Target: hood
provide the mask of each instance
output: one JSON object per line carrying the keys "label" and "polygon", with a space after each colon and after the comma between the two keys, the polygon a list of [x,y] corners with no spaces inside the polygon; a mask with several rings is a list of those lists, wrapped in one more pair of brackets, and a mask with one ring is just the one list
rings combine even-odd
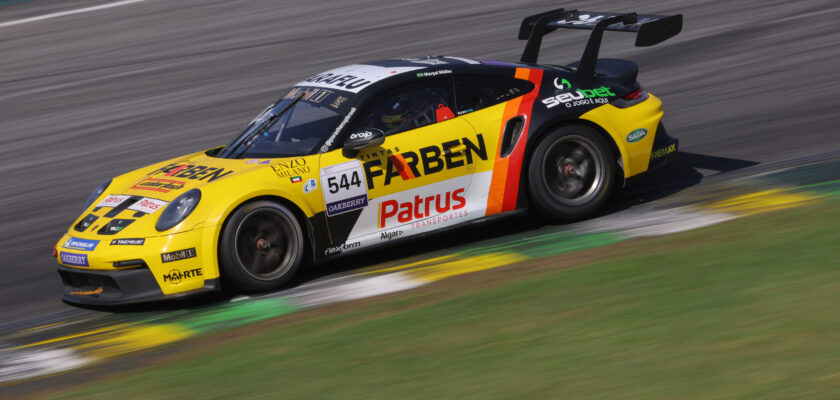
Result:
{"label": "hood", "polygon": [[[115,178],[102,195],[85,211],[67,232],[74,237],[92,238],[104,235],[108,238],[133,237],[148,237],[173,233],[170,229],[165,233],[155,231],[154,225],[163,209],[177,197],[194,188],[202,188],[202,201],[198,207],[219,196],[204,197],[215,193],[241,189],[240,185],[229,186],[224,182],[241,181],[233,178],[240,175],[255,173],[264,178],[277,179],[277,184],[299,181],[294,179],[311,171],[311,166],[306,163],[310,157],[266,159],[228,159],[212,157],[200,152],[141,168]],[[193,229],[203,221],[186,219],[187,226],[176,229],[181,231]]]}
{"label": "hood", "polygon": [[216,158],[200,153],[191,157],[185,157],[139,169],[135,173],[136,179],[123,180],[121,185],[113,185],[109,188],[108,193],[148,197],[169,201],[191,189],[201,187],[249,171],[262,168],[269,168],[271,160],[241,159],[230,159]]}

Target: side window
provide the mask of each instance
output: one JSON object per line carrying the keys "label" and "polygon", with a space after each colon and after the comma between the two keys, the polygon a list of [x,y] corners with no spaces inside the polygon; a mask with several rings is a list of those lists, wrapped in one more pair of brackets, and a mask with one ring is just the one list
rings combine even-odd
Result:
{"label": "side window", "polygon": [[389,135],[414,129],[456,117],[451,109],[452,103],[452,94],[451,79],[438,79],[419,82],[401,86],[384,92],[377,96],[372,103],[368,105],[362,113],[358,124],[354,124],[356,128],[375,128],[380,129]]}
{"label": "side window", "polygon": [[455,92],[457,103],[457,111],[458,115],[474,111],[504,102],[527,93],[533,89],[534,85],[530,82],[513,78],[496,76],[463,75],[455,77]]}

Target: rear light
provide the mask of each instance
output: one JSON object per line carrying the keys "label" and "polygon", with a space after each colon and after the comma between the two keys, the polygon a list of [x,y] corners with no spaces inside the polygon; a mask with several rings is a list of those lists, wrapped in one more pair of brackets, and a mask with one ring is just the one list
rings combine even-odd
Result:
{"label": "rear light", "polygon": [[51,254],[53,258],[57,258],[57,251],[56,247],[58,242],[56,242],[52,248],[52,252]]}
{"label": "rear light", "polygon": [[644,87],[640,86],[636,90],[623,97],[624,100],[635,100],[642,96],[646,93],[643,88]]}
{"label": "rear light", "polygon": [[640,84],[639,87],[626,95],[620,98],[616,99],[611,103],[618,108],[626,108],[640,103],[648,99],[649,95],[647,91],[646,92]]}

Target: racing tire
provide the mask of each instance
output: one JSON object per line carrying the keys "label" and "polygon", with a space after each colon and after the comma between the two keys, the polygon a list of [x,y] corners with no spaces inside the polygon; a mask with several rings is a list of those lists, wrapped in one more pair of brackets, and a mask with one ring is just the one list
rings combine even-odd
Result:
{"label": "racing tire", "polygon": [[616,170],[615,158],[609,145],[601,133],[591,127],[583,125],[568,125],[556,129],[547,134],[537,145],[529,162],[527,175],[530,198],[540,212],[550,218],[558,220],[578,220],[589,216],[598,211],[609,198],[614,186]]}
{"label": "racing tire", "polygon": [[298,270],[304,258],[304,234],[293,212],[281,204],[269,201],[255,201],[242,206],[234,212],[223,229],[219,246],[222,277],[237,289],[249,292],[256,292],[277,289],[290,280]]}

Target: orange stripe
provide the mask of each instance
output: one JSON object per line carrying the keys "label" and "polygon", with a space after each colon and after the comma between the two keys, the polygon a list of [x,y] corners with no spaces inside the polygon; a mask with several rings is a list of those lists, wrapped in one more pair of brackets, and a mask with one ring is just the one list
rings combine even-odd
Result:
{"label": "orange stripe", "polygon": [[500,154],[505,122],[514,116],[518,110],[522,97],[518,97],[507,102],[502,117],[503,124],[502,124],[497,143],[499,144],[495,159],[489,194],[488,195],[487,209],[485,215],[491,215],[501,212],[503,208],[509,158],[501,158]]}
{"label": "orange stripe", "polygon": [[[501,145],[506,123],[511,118],[519,113],[524,95],[507,102],[503,113],[498,142],[498,149],[494,166],[488,198],[487,209],[485,215],[492,215],[506,210],[506,197],[510,196],[508,185],[510,163],[511,157],[501,158]],[[531,73],[529,68],[517,68],[515,72],[515,78],[525,80],[529,80]],[[515,185],[518,189],[518,177],[512,177]],[[533,92],[535,93],[539,91],[539,82],[536,82],[537,87]],[[514,205],[516,193],[514,190]],[[527,125],[522,129],[527,129]]]}
{"label": "orange stripe", "polygon": [[388,157],[392,160],[391,161],[395,166],[400,174],[403,180],[407,180],[410,179],[415,178],[413,171],[408,167],[407,163],[404,158],[401,154],[397,154]]}
{"label": "orange stripe", "polygon": [[518,197],[522,167],[525,153],[525,145],[527,141],[533,105],[538,95],[543,74],[543,70],[539,69],[530,69],[527,79],[535,84],[535,89],[523,97],[518,109],[518,115],[525,116],[525,123],[523,127],[523,132],[516,146],[509,157],[510,160],[507,171],[508,181],[505,186],[505,190],[502,211],[515,210]]}

